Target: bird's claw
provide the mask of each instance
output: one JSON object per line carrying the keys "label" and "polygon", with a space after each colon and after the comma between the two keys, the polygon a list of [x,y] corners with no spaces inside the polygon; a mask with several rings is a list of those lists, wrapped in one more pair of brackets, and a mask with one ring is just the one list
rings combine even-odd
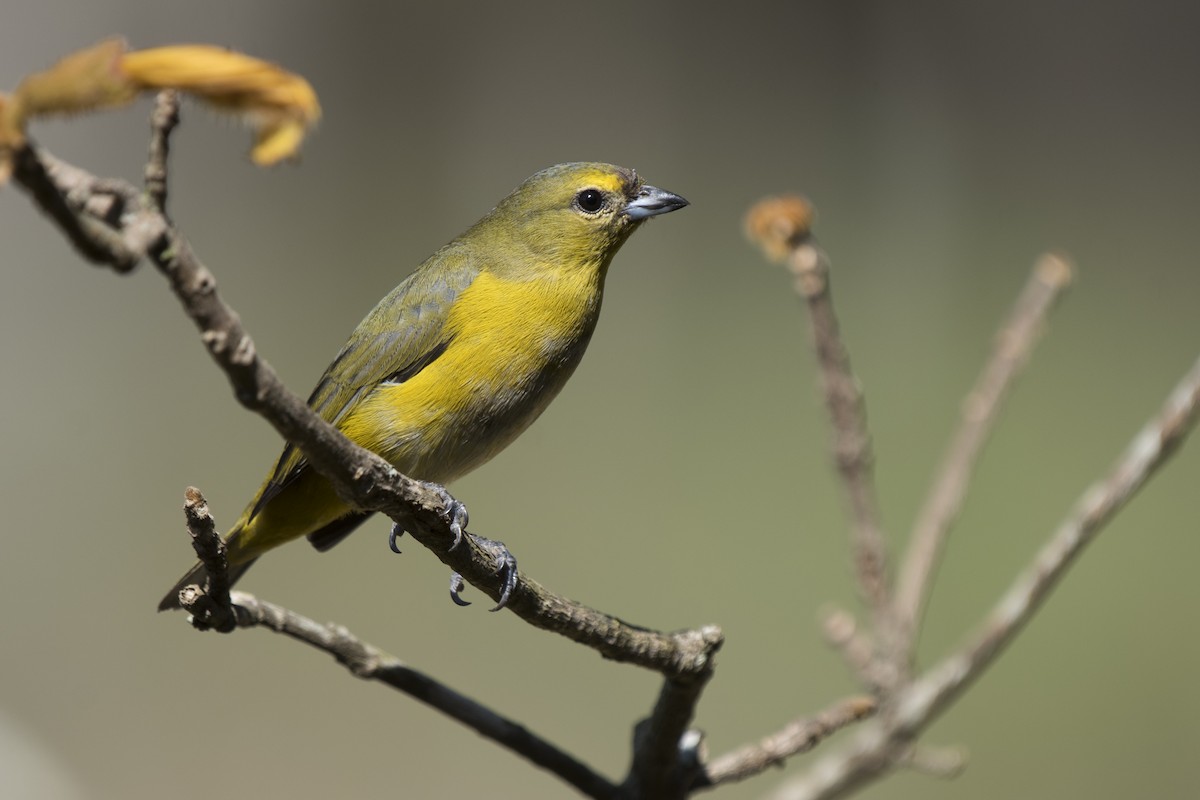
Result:
{"label": "bird's claw", "polygon": [[[489,610],[496,612],[506,607],[519,581],[517,560],[502,542],[473,534],[467,534],[483,549],[492,554],[495,560],[495,573],[501,577],[501,595],[495,607]],[[459,606],[468,606],[470,602],[462,599],[460,593],[466,584],[459,573],[452,572],[450,586],[451,599]]]}
{"label": "bird's claw", "polygon": [[[443,514],[448,520],[449,528],[454,538],[450,550],[455,549],[462,541],[468,522],[469,516],[465,505],[451,496],[443,486],[427,482],[426,487],[437,495],[443,506]],[[401,553],[397,543],[398,539],[404,535],[405,531],[398,523],[393,523],[388,540],[389,547],[396,555]]]}
{"label": "bird's claw", "polygon": [[452,496],[443,486],[433,483],[426,483],[425,487],[437,495],[443,507],[442,516],[447,520],[449,528],[454,538],[449,550],[454,550],[461,544],[468,525],[469,517],[466,506]]}
{"label": "bird's claw", "polygon": [[465,582],[461,575],[456,571],[452,571],[450,579],[450,595],[453,602],[460,607],[465,607],[471,605],[471,602],[461,598],[460,593],[465,587]]}
{"label": "bird's claw", "polygon": [[[443,486],[426,482],[425,487],[436,494],[442,505],[442,515],[447,521],[453,540],[449,549],[453,551],[461,544],[465,537],[470,536],[478,546],[491,554],[495,561],[495,573],[501,578],[501,594],[497,604],[491,611],[498,611],[506,607],[518,584],[518,572],[516,559],[502,542],[466,532],[469,516],[465,505],[450,495]],[[450,582],[451,601],[460,606],[472,605],[460,596],[466,584],[459,572],[452,572]],[[401,553],[396,542],[404,533],[404,529],[394,522],[389,537],[389,547],[396,553]]]}

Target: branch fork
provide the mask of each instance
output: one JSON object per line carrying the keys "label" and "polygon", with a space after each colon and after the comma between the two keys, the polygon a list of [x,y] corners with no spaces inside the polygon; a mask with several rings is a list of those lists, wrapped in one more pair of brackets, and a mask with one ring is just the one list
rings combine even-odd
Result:
{"label": "branch fork", "polygon": [[809,307],[813,343],[822,371],[822,384],[834,432],[834,459],[849,501],[854,562],[859,588],[871,614],[871,625],[864,631],[848,612],[834,609],[824,616],[825,637],[878,700],[879,713],[859,727],[848,747],[827,755],[772,796],[778,800],[813,800],[843,796],[902,766],[941,776],[955,775],[965,766],[965,752],[958,748],[931,748],[918,742],[919,735],[984,672],[1035,613],[1082,549],[1181,444],[1200,418],[1200,360],[1180,382],[1161,413],[1140,432],[1109,474],[1088,489],[1048,542],[962,646],[922,673],[915,668],[915,652],[922,618],[942,550],[960,510],[975,467],[1008,392],[1043,331],[1048,314],[1072,280],[1073,268],[1063,256],[1042,255],[996,338],[992,356],[963,403],[961,421],[916,519],[894,588],[890,585],[887,555],[875,501],[870,440],[860,386],[852,374],[832,306],[828,259],[811,238],[813,210],[801,197],[781,197],[761,201],[747,215],[746,231],[771,260],[786,262],[794,277],[796,291]]}

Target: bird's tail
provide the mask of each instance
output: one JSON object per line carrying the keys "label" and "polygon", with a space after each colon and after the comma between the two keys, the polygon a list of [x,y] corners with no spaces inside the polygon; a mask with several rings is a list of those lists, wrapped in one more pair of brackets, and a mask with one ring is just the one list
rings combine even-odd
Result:
{"label": "bird's tail", "polygon": [[[207,586],[209,578],[208,571],[202,562],[197,562],[175,585],[170,591],[160,602],[158,606],[158,611],[181,608],[179,594],[187,585],[196,584],[203,588]],[[228,578],[231,586],[250,568],[257,559],[253,558],[242,563],[229,565],[228,572]]]}

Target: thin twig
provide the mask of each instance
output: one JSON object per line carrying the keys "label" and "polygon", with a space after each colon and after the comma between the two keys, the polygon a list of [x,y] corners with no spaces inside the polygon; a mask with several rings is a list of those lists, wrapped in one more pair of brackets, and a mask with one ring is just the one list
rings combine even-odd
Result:
{"label": "thin twig", "polygon": [[185,513],[186,525],[198,558],[204,563],[209,579],[207,587],[196,587],[201,590],[190,594],[182,605],[193,613],[203,627],[210,627],[221,632],[229,632],[237,625],[231,605],[226,544],[219,534],[207,503],[200,490],[189,486],[185,493]]}
{"label": "thin twig", "polygon": [[858,696],[841,700],[813,717],[796,720],[778,732],[763,738],[760,742],[740,748],[710,762],[695,784],[696,789],[712,788],[722,784],[738,781],[760,774],[772,766],[780,765],[790,757],[809,751],[832,734],[875,713],[878,701],[868,696]]}
{"label": "thin twig", "polygon": [[796,287],[808,303],[815,347],[822,374],[822,383],[833,426],[835,461],[846,490],[853,521],[855,561],[860,590],[878,619],[888,599],[884,537],[880,526],[873,475],[874,458],[861,388],[851,369],[848,352],[841,338],[831,295],[828,258],[825,253],[809,241],[798,246],[789,258],[788,264],[796,278]]}
{"label": "thin twig", "polygon": [[878,664],[875,658],[875,644],[873,638],[861,630],[855,617],[846,610],[838,608],[830,608],[821,616],[822,631],[827,642],[836,649],[852,672],[868,687],[877,688],[881,683],[880,676],[877,671]]}
{"label": "thin twig", "polygon": [[958,777],[967,766],[968,754],[965,748],[958,746],[935,746],[915,744],[897,761],[897,765],[933,777],[946,780]]}
{"label": "thin twig", "polygon": [[895,652],[889,654],[898,669],[908,672],[923,611],[947,536],[959,513],[981,451],[991,432],[1008,389],[1025,364],[1042,331],[1046,317],[1071,280],[1072,268],[1065,259],[1048,253],[1039,260],[1005,323],[997,335],[991,357],[963,404],[961,424],[945,455],[912,531],[907,551],[897,578],[890,640]]}
{"label": "thin twig", "polygon": [[877,629],[883,624],[889,600],[885,539],[881,528],[873,476],[873,454],[863,394],[851,368],[848,352],[842,340],[832,299],[828,256],[811,241],[812,207],[799,197],[782,197],[760,201],[747,214],[746,231],[762,247],[769,258],[785,261],[794,277],[795,290],[808,305],[813,341],[820,368],[826,404],[832,421],[834,459],[846,491],[852,522],[855,570],[861,592],[873,614]]}
{"label": "thin twig", "polygon": [[179,94],[172,90],[166,90],[157,94],[152,119],[152,134],[148,158],[145,168],[144,181],[149,203],[154,210],[165,214],[168,192],[168,159],[170,147],[170,136],[180,120],[179,111]]}

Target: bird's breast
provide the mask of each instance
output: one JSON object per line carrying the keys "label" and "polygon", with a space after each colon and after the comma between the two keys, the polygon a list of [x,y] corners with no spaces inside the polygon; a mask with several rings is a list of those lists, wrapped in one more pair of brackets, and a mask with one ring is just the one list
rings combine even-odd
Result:
{"label": "bird's breast", "polygon": [[362,410],[373,415],[380,441],[375,449],[412,477],[441,482],[451,481],[488,460],[528,427],[561,389],[578,364],[595,327],[601,300],[600,276],[563,275],[535,280],[512,280],[483,272],[456,298],[445,325],[448,343],[444,353],[407,382],[379,387]]}

